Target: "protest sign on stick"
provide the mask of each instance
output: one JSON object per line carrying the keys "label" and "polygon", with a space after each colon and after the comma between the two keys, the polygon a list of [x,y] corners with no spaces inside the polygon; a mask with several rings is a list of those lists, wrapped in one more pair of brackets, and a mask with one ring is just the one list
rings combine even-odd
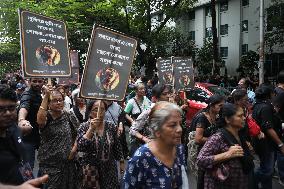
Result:
{"label": "protest sign on stick", "polygon": [[194,73],[193,62],[191,58],[189,57],[174,57],[173,59],[173,63],[174,81],[174,87],[176,91],[185,91],[189,90],[193,88],[195,83],[194,82]]}
{"label": "protest sign on stick", "polygon": [[71,77],[71,70],[69,52],[67,35],[66,24],[62,21],[58,20],[28,11],[19,9],[19,18],[21,46],[22,61],[22,65],[23,73],[24,77]]}
{"label": "protest sign on stick", "polygon": [[172,58],[158,58],[157,61],[156,66],[158,70],[159,83],[165,84],[168,85],[173,86],[173,78],[174,80],[173,73],[173,69]]}
{"label": "protest sign on stick", "polygon": [[63,77],[58,78],[58,84],[69,85],[74,83],[76,84],[80,82],[80,77],[79,70],[80,72],[79,68],[80,70],[79,63],[79,56],[77,51],[70,51],[71,65],[71,77],[65,78],[66,77],[62,78]]}
{"label": "protest sign on stick", "polygon": [[101,26],[94,26],[91,39],[89,46],[85,67],[82,79],[81,84],[80,96],[84,98],[103,99],[120,101],[124,100],[125,93],[127,88],[128,80],[130,73],[135,54],[137,43],[136,39],[126,36],[126,35]]}

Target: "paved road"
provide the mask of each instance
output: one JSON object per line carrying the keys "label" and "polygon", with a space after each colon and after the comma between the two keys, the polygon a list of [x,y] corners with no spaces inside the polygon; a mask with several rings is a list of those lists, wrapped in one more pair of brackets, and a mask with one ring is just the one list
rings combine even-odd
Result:
{"label": "paved road", "polygon": [[[189,174],[188,176],[189,180],[189,189],[196,189],[196,180],[193,175]],[[271,188],[276,189],[284,189],[283,185],[282,187],[278,182],[278,179],[274,178],[273,179],[273,187]]]}

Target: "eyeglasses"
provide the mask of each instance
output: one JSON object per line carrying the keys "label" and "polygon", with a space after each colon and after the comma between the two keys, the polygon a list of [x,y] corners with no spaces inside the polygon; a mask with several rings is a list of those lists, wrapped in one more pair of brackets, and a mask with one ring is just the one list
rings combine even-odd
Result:
{"label": "eyeglasses", "polygon": [[12,112],[16,110],[16,105],[11,105],[7,106],[0,106],[0,113],[3,113],[1,114],[8,112],[6,111]]}
{"label": "eyeglasses", "polygon": [[52,99],[51,102],[54,103],[62,103],[63,101],[63,99]]}

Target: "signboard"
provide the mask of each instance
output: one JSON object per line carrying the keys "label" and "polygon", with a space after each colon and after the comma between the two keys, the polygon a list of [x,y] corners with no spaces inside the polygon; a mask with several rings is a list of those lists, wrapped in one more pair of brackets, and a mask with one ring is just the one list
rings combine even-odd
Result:
{"label": "signboard", "polygon": [[80,95],[85,98],[103,99],[110,100],[122,101],[124,98],[133,61],[137,44],[136,40],[125,35],[106,28],[102,26],[94,26],[92,33],[92,37],[89,45],[88,54],[82,79]]}
{"label": "signboard", "polygon": [[80,68],[79,61],[79,56],[77,51],[72,50],[71,52],[70,50],[71,65],[72,68]]}
{"label": "signboard", "polygon": [[58,84],[69,85],[73,83],[78,83],[80,82],[79,77],[80,79],[79,68],[80,70],[79,63],[79,56],[77,51],[70,51],[71,65],[72,69],[71,72],[71,77],[67,78],[58,78]]}
{"label": "signboard", "polygon": [[19,19],[20,25],[21,43],[22,63],[23,73],[24,77],[71,77],[71,70],[68,44],[66,26],[63,21],[58,20],[23,10],[19,10]]}
{"label": "signboard", "polygon": [[156,66],[158,70],[159,83],[160,83],[164,84],[173,86],[173,66],[171,58],[158,58],[157,61]]}
{"label": "signboard", "polygon": [[80,80],[79,68],[72,68],[71,73],[72,73],[70,78],[58,78],[58,84],[65,85],[69,85],[75,83],[73,84],[77,84],[81,81]]}
{"label": "signboard", "polygon": [[174,87],[176,91],[181,91],[179,90],[186,91],[193,88],[195,83],[194,82],[194,73],[193,62],[191,58],[189,57],[174,57],[173,59],[173,63],[174,81]]}

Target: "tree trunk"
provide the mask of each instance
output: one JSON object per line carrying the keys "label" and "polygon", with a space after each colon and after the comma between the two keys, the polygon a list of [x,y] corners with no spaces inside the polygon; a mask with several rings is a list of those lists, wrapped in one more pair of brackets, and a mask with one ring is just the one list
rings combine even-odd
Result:
{"label": "tree trunk", "polygon": [[216,3],[216,0],[211,0],[211,9],[212,23],[212,27],[213,43],[213,57],[212,74],[214,74],[218,72],[218,70],[216,68],[216,64],[218,61],[218,40],[217,36],[216,19],[216,11],[215,7]]}

